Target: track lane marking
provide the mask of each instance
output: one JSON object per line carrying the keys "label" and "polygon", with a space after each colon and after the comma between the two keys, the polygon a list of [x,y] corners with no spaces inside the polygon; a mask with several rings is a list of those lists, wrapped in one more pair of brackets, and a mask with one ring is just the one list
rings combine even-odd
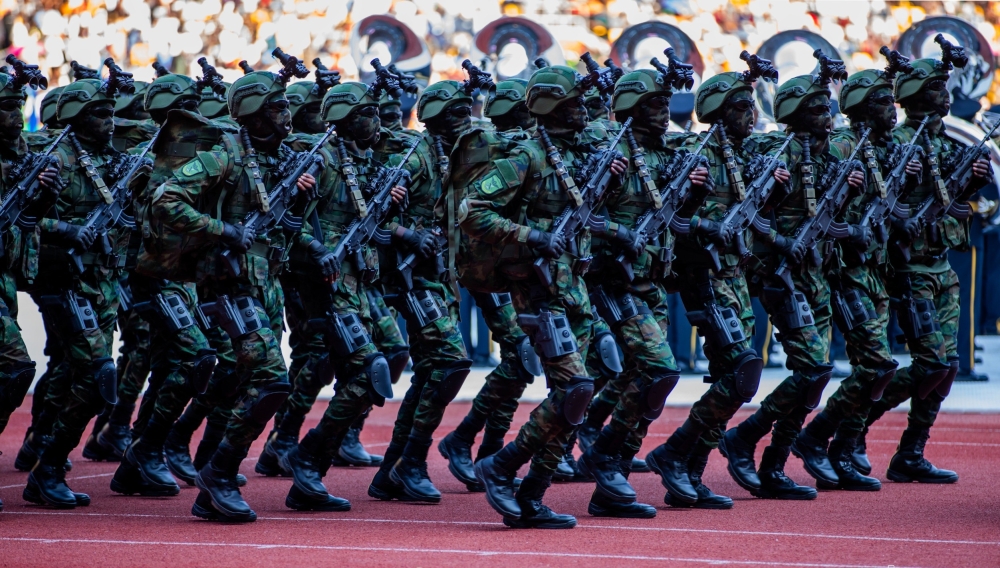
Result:
{"label": "track lane marking", "polygon": [[[114,476],[114,472],[111,473],[95,474],[94,475],[80,476],[70,478],[66,478],[66,482],[70,481],[88,479]],[[8,489],[22,487],[26,487],[26,480],[25,483],[18,484],[5,486],[0,486],[0,489]]]}
{"label": "track lane marking", "polygon": [[462,554],[489,557],[519,556],[643,561],[664,562],[704,563],[719,565],[756,565],[813,568],[878,568],[886,565],[837,564],[788,562],[755,560],[739,560],[633,555],[593,554],[545,551],[504,551],[392,547],[377,547],[286,544],[203,542],[142,541],[134,540],[42,538],[14,537],[0,537],[0,541],[13,542],[26,542],[44,544],[88,544],[134,546],[171,546],[235,548],[243,548],[257,550],[279,549],[401,553],[446,554]]}

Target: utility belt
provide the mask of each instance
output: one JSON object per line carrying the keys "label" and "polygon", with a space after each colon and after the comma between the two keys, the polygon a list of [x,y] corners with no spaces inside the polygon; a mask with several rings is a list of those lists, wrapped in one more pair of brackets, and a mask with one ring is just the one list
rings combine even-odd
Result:
{"label": "utility belt", "polygon": [[196,311],[196,317],[200,326],[204,329],[211,329],[220,326],[233,341],[257,331],[264,327],[256,308],[263,308],[261,302],[255,298],[247,296],[239,296],[231,298],[225,295],[221,295],[213,302],[204,303],[199,305]]}
{"label": "utility belt", "polygon": [[286,262],[288,259],[288,247],[284,247],[271,245],[265,242],[255,241],[246,252],[248,254],[264,258],[272,262]]}
{"label": "utility belt", "polygon": [[97,266],[109,269],[124,268],[126,265],[127,256],[116,254],[106,254],[90,252],[86,252],[81,255],[81,261],[84,266]]}

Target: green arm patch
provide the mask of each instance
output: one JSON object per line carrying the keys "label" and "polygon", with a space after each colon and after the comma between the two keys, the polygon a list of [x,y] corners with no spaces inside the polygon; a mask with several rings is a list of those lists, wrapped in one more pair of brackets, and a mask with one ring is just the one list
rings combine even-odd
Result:
{"label": "green arm patch", "polygon": [[206,171],[201,159],[195,159],[188,162],[179,169],[179,175],[188,178],[193,178]]}
{"label": "green arm patch", "polygon": [[486,195],[491,195],[496,193],[505,187],[503,180],[499,174],[494,171],[481,181],[479,185],[479,193]]}

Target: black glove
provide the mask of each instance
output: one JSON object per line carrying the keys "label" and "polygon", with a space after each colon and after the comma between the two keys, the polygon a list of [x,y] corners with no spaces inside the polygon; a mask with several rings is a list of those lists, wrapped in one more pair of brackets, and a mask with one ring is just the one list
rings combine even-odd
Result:
{"label": "black glove", "polygon": [[731,237],[728,233],[722,231],[723,225],[718,222],[705,219],[699,219],[698,224],[692,227],[695,233],[705,237],[721,248],[727,248],[731,243]]}
{"label": "black glove", "polygon": [[631,259],[636,259],[642,251],[644,247],[644,243],[638,242],[639,238],[637,233],[619,224],[615,233],[607,236],[608,240],[612,242],[620,248]]}
{"label": "black glove", "polygon": [[56,199],[61,192],[66,186],[67,182],[59,176],[59,168],[51,167],[42,171],[38,177],[39,185],[51,199]]}
{"label": "black glove", "polygon": [[550,233],[532,229],[528,235],[526,244],[530,247],[536,250],[545,257],[551,259],[556,259],[560,258],[565,250],[565,243],[562,237]]}
{"label": "black glove", "polygon": [[895,229],[905,235],[906,240],[911,242],[917,238],[920,235],[921,229],[919,222],[915,219],[900,219],[892,216],[892,224]]}
{"label": "black glove", "polygon": [[398,242],[408,249],[419,254],[423,258],[429,258],[435,254],[435,241],[434,236],[431,232],[424,230],[414,230],[403,228],[399,228],[394,234]]}
{"label": "black glove", "polygon": [[791,260],[793,264],[800,264],[805,256],[806,251],[804,247],[794,239],[785,237],[779,234],[775,237],[774,245],[779,251]]}
{"label": "black glove", "polygon": [[89,250],[96,240],[97,234],[93,228],[85,228],[84,226],[71,224],[63,221],[58,221],[54,232],[63,242],[68,244],[77,252],[81,252]]}
{"label": "black glove", "polygon": [[334,277],[339,275],[341,267],[339,262],[335,255],[318,240],[314,239],[307,245],[307,251],[320,270],[324,278]]}
{"label": "black glove", "polygon": [[245,253],[250,248],[256,236],[246,229],[242,224],[232,225],[224,222],[222,234],[219,239],[225,246],[234,251],[241,253]]}
{"label": "black glove", "polygon": [[859,248],[866,249],[870,246],[873,239],[873,232],[869,226],[853,225],[849,225],[849,234],[848,241]]}

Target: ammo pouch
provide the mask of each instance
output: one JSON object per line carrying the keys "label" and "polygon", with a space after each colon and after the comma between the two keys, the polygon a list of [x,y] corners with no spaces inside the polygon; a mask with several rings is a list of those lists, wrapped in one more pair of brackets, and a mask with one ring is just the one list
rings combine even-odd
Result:
{"label": "ammo pouch", "polygon": [[334,354],[339,357],[348,357],[369,343],[371,343],[371,339],[360,318],[355,313],[348,313],[343,315],[335,314],[328,318],[331,334],[329,340]]}
{"label": "ammo pouch", "polygon": [[421,329],[441,318],[445,317],[445,313],[439,305],[435,294],[428,290],[414,290],[404,294],[404,314],[408,320],[417,324],[417,328]]}
{"label": "ammo pouch", "polygon": [[56,295],[43,295],[38,299],[45,314],[53,324],[64,327],[74,333],[99,329],[98,318],[89,300],[79,296],[72,290],[68,290],[62,294]]}
{"label": "ammo pouch", "polygon": [[241,296],[231,299],[225,295],[220,295],[216,301],[202,304],[198,308],[209,327],[220,326],[232,340],[236,340],[244,336],[257,331],[264,327],[255,308],[260,305],[259,300],[246,296]]}
{"label": "ammo pouch", "polygon": [[706,342],[714,348],[724,348],[736,343],[741,342],[746,339],[742,324],[734,309],[730,308],[721,308],[715,303],[709,303],[704,310],[690,311],[685,314],[691,325],[697,327],[699,334],[706,338]]}
{"label": "ammo pouch", "polygon": [[152,323],[157,323],[170,333],[175,333],[194,325],[194,318],[179,295],[175,294],[165,294],[157,293],[151,300],[137,303],[134,308],[144,319]]}
{"label": "ammo pouch", "polygon": [[647,307],[637,305],[633,297],[628,293],[618,294],[605,292],[602,285],[594,286],[591,296],[593,304],[599,316],[606,321],[609,325],[614,326],[628,319],[644,313],[652,313]]}
{"label": "ammo pouch", "polygon": [[831,304],[834,322],[843,335],[868,321],[876,318],[877,314],[868,310],[863,301],[863,292],[856,288],[849,288],[842,294],[834,289],[831,300]]}
{"label": "ammo pouch", "polygon": [[517,320],[519,325],[529,330],[533,338],[533,343],[536,353],[548,360],[578,351],[578,345],[565,315],[555,315],[547,309],[542,309],[537,316],[526,314],[519,314]]}
{"label": "ammo pouch", "polygon": [[930,299],[921,299],[905,298],[901,300],[891,300],[892,307],[896,310],[898,322],[903,334],[903,339],[911,344],[923,337],[940,330],[940,326],[937,320],[936,306]]}
{"label": "ammo pouch", "polygon": [[775,326],[781,331],[785,332],[799,329],[814,324],[814,317],[810,306],[803,293],[796,290],[788,291],[778,288],[765,287],[763,292],[769,303],[773,306],[779,306],[777,313],[770,314]]}

